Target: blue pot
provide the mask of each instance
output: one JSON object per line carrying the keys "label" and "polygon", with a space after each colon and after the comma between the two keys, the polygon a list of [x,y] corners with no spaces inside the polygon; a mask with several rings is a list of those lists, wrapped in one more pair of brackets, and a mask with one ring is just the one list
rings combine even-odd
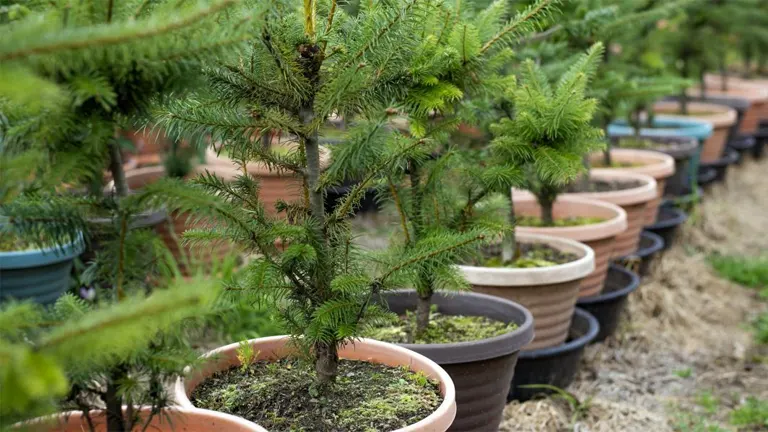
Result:
{"label": "blue pot", "polygon": [[52,304],[69,288],[70,274],[74,260],[84,249],[83,236],[63,247],[54,247],[22,251],[0,252],[0,303],[10,298],[21,300],[30,300],[42,304]]}
{"label": "blue pot", "polygon": [[[646,136],[674,136],[693,137],[700,141],[704,141],[712,135],[713,131],[713,127],[711,123],[705,121],[689,118],[658,115],[654,119],[654,128],[641,128],[641,135]],[[634,130],[624,119],[611,123],[608,128],[608,136],[630,136],[634,135]]]}

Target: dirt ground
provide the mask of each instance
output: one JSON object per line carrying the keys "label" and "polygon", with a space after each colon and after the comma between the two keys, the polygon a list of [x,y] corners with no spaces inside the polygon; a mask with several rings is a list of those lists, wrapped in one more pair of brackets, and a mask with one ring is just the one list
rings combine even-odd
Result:
{"label": "dirt ground", "polygon": [[[744,160],[743,166],[731,167],[726,183],[715,185],[705,193],[704,201],[685,225],[675,244],[668,250],[650,275],[643,280],[639,289],[631,295],[627,313],[616,337],[604,343],[588,347],[579,376],[568,389],[582,403],[579,413],[561,399],[545,399],[507,405],[501,430],[508,432],[551,432],[572,430],[582,432],[649,432],[714,430],[682,427],[700,416],[728,431],[727,412],[749,395],[768,399],[768,366],[763,353],[757,353],[747,323],[765,308],[765,303],[758,301],[755,292],[719,278],[708,265],[705,257],[712,252],[757,255],[768,251],[768,195],[765,191],[767,161]],[[707,400],[719,401],[707,409]]]}

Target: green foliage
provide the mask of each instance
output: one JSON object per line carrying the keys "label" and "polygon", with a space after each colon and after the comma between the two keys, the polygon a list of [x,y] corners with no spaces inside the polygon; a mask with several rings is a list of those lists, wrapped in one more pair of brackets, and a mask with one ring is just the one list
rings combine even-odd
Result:
{"label": "green foliage", "polygon": [[736,426],[741,427],[763,428],[768,427],[768,401],[759,399],[757,397],[749,396],[743,404],[733,410],[730,414],[730,423]]}
{"label": "green foliage", "polygon": [[713,255],[709,257],[710,264],[719,275],[738,284],[753,288],[760,290],[762,298],[768,296],[768,257],[761,256],[755,257],[732,255]]}
{"label": "green foliage", "polygon": [[[15,421],[55,410],[56,400],[70,393],[73,383],[76,387],[84,376],[90,378],[89,386],[96,386],[94,371],[110,367],[136,355],[150,344],[158,344],[158,336],[173,330],[180,322],[199,315],[210,307],[217,293],[217,285],[209,282],[196,281],[180,283],[166,290],[159,291],[149,296],[138,295],[129,297],[119,304],[93,306],[70,295],[63,296],[50,311],[28,303],[6,303],[0,312],[0,397],[4,402],[0,407],[0,426],[7,426]],[[182,364],[176,366],[177,373],[181,372]],[[139,397],[136,402],[150,401]]]}
{"label": "green foliage", "polygon": [[582,156],[593,150],[602,148],[602,131],[590,125],[597,106],[597,101],[586,96],[588,82],[594,75],[603,51],[602,44],[596,44],[573,64],[554,86],[548,81],[541,68],[530,59],[523,63],[521,81],[514,93],[515,117],[503,119],[492,129],[496,137],[491,146],[496,157],[508,164],[526,164],[531,174],[527,179],[525,187],[535,193],[539,198],[553,201],[559,189],[578,177],[583,170]]}

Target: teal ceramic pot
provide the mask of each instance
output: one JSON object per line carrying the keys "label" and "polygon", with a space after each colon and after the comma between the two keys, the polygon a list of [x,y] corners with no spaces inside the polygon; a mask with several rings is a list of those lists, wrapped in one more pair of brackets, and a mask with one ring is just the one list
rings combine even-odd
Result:
{"label": "teal ceramic pot", "polygon": [[[713,127],[711,123],[701,120],[677,117],[670,117],[659,115],[654,118],[653,128],[641,128],[641,135],[646,136],[660,136],[665,137],[678,136],[695,138],[701,142],[711,136],[713,132]],[[622,120],[613,122],[608,128],[608,136],[630,136],[634,135],[634,130],[627,122]]]}
{"label": "teal ceramic pot", "polygon": [[57,247],[20,251],[0,252],[0,302],[6,301],[10,298],[20,300],[30,300],[42,304],[50,304],[56,301],[69,288],[70,274],[74,260],[84,249],[83,236],[61,248]]}

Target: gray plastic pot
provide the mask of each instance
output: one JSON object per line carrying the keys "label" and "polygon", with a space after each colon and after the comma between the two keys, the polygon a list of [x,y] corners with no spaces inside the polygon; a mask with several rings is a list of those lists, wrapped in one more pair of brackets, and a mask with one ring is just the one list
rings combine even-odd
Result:
{"label": "gray plastic pot", "polygon": [[82,234],[78,239],[61,247],[56,246],[47,248],[21,251],[0,252],[0,302],[10,299],[23,300],[30,300],[42,304],[52,304],[69,288],[70,274],[74,260],[84,249]]}
{"label": "gray plastic pot", "polygon": [[[527,309],[517,303],[497,297],[478,293],[435,293],[432,300],[440,313],[448,315],[482,316],[508,323],[513,322],[519,326],[515,331],[496,337],[468,342],[444,344],[399,344],[405,348],[426,356],[446,370],[453,380],[456,389],[457,415],[449,431],[493,431],[499,428],[519,352],[522,348],[533,340],[533,317]],[[383,300],[393,312],[400,314],[416,308],[417,294],[414,290],[390,292],[383,294]]]}

